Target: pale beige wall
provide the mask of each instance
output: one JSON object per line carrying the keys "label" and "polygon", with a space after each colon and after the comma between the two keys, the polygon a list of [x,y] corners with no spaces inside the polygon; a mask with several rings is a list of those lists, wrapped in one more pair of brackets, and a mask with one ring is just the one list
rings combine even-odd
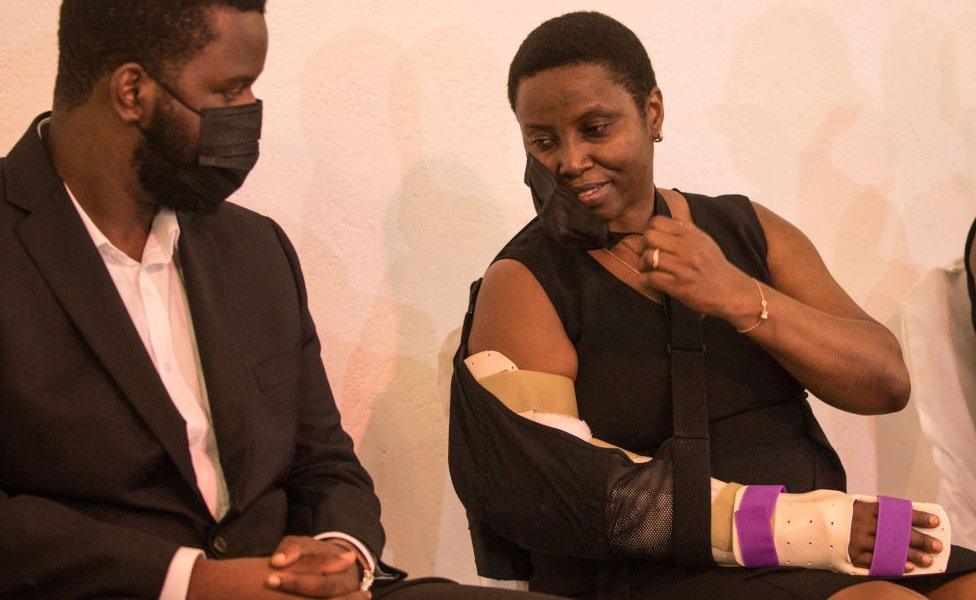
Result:
{"label": "pale beige wall", "polygon": [[[290,234],[302,258],[331,380],[363,460],[377,479],[390,539],[387,557],[417,575],[435,572],[469,580],[473,573],[466,530],[446,472],[446,400],[438,382],[438,351],[463,314],[468,286],[503,243],[531,216],[530,200],[520,181],[524,155],[504,94],[507,65],[521,39],[540,21],[584,4],[573,2],[325,2],[318,0],[271,0],[268,18],[272,39],[266,73],[256,88],[267,104],[263,158],[236,201],[275,217]],[[807,231],[842,284],[876,318],[890,323],[903,296],[925,270],[957,258],[976,204],[976,8],[971,0],[820,2],[757,0],[726,2],[696,1],[587,3],[620,19],[639,33],[654,61],[667,104],[666,141],[657,149],[659,184],[708,193],[747,193]],[[56,57],[56,0],[0,0],[0,153],[12,145],[35,114],[49,107]],[[847,465],[853,490],[892,492],[914,491],[933,496],[925,451],[912,413],[870,421],[821,407],[817,409]]]}

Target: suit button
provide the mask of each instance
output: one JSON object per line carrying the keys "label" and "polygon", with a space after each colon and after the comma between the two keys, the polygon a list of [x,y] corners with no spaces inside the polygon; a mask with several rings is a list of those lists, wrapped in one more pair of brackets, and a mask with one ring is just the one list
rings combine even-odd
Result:
{"label": "suit button", "polygon": [[212,543],[212,547],[215,553],[219,555],[225,555],[228,551],[228,546],[226,541],[223,537],[218,535],[214,538]]}

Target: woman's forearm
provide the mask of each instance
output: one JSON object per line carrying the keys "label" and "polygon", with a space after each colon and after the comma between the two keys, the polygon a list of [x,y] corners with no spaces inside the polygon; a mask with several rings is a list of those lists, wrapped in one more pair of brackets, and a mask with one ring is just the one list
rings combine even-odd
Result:
{"label": "woman's forearm", "polygon": [[[761,284],[768,306],[769,318],[759,326],[744,334],[758,343],[789,371],[797,380],[819,398],[838,409],[864,415],[894,412],[906,406],[910,390],[910,381],[897,340],[888,329],[876,322],[866,319],[837,317],[802,303],[768,285]],[[739,330],[758,324],[760,309],[760,293],[751,280],[723,317]]]}

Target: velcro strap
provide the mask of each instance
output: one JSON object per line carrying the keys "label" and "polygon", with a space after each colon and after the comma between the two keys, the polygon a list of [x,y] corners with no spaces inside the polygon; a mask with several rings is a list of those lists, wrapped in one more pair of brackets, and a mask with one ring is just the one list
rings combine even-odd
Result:
{"label": "velcro strap", "polygon": [[771,520],[779,494],[786,490],[783,485],[748,485],[744,491],[739,507],[734,516],[743,563],[747,567],[761,567],[778,566],[779,562],[774,542]]}
{"label": "velcro strap", "polygon": [[745,486],[731,482],[724,486],[711,502],[711,541],[713,547],[728,553],[733,551],[733,527],[732,527],[735,497],[738,491]]}
{"label": "velcro strap", "polygon": [[892,577],[903,575],[908,554],[910,538],[912,527],[912,501],[885,496],[878,496],[879,505],[876,540],[869,575],[873,576]]}
{"label": "velcro strap", "polygon": [[534,371],[517,370],[499,372],[489,376],[478,378],[478,383],[496,397],[510,410],[517,413],[531,410],[570,417],[575,419],[579,418],[573,380],[564,376]]}

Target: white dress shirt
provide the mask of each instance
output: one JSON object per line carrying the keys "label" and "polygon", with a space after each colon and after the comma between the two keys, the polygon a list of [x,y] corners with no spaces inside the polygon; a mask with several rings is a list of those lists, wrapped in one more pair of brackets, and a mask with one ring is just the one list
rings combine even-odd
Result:
{"label": "white dress shirt", "polygon": [[[66,186],[70,198],[103,260],[136,329],[173,403],[186,423],[187,441],[198,488],[214,519],[219,521],[229,508],[229,494],[220,462],[203,372],[182,274],[175,259],[181,229],[172,209],[161,208],[153,220],[141,261],[136,261],[119,249],[102,233]],[[194,563],[205,554],[199,548],[180,547],[171,561],[159,600],[185,600]],[[366,559],[370,572],[375,568],[375,559],[359,540],[343,532],[327,532],[314,536],[318,539],[338,538],[353,544]]]}

